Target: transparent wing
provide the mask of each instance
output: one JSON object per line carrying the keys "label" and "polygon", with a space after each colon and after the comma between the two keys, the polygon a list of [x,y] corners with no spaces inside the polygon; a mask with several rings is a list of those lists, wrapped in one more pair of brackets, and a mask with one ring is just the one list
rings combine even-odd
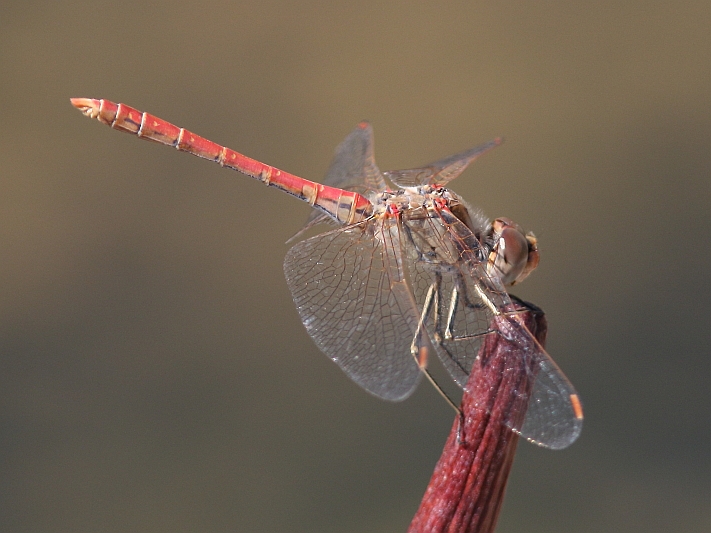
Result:
{"label": "transparent wing", "polygon": [[[402,229],[404,249],[403,256],[417,306],[421,309],[418,322],[427,329],[432,345],[450,374],[461,387],[465,385],[473,363],[477,358],[486,335],[498,334],[516,343],[521,359],[509,361],[506,371],[528,373],[514,393],[528,400],[528,409],[522,423],[520,417],[511,417],[507,424],[525,438],[539,445],[556,449],[570,445],[579,435],[582,425],[582,410],[575,389],[514,312],[509,296],[499,280],[487,275],[479,242],[467,227],[446,209],[435,213],[419,209],[407,212],[403,217]],[[523,386],[533,381],[533,387]]]}
{"label": "transparent wing", "polygon": [[[582,429],[583,418],[582,407],[576,391],[567,378],[542,347],[538,345],[536,349],[531,352],[531,356],[536,362],[537,371],[525,419],[519,433],[531,442],[554,449],[562,449],[573,443],[578,437]],[[529,335],[529,340],[533,338]]]}
{"label": "transparent wing", "polygon": [[417,313],[403,277],[397,228],[391,223],[370,220],[359,224],[334,230],[300,242],[290,249],[286,257],[284,267],[287,281],[304,326],[319,348],[342,368],[351,379],[376,396],[390,400],[401,400],[407,397],[417,385],[421,373],[409,351],[417,319]]}
{"label": "transparent wing", "polygon": [[364,120],[339,144],[335,151],[334,157],[325,176],[323,183],[334,187],[357,192],[367,197],[370,193],[386,191],[386,184],[380,171],[375,163],[373,147],[373,133],[372,126]]}
{"label": "transparent wing", "polygon": [[434,162],[421,168],[387,171],[383,173],[385,177],[400,187],[410,187],[431,184],[444,185],[458,176],[478,157],[501,143],[502,139],[497,139],[465,151]]}
{"label": "transparent wing", "polygon": [[[337,146],[333,159],[323,180],[323,184],[342,189],[359,193],[368,198],[375,194],[386,190],[386,184],[380,171],[375,163],[373,147],[373,133],[372,126],[364,120]],[[303,228],[286,242],[291,242],[313,226],[323,223],[333,223],[333,219],[322,211],[313,209]]]}

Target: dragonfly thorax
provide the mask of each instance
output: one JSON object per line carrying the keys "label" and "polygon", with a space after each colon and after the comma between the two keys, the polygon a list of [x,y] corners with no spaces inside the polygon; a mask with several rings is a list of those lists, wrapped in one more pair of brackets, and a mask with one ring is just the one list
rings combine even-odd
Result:
{"label": "dragonfly thorax", "polygon": [[497,277],[505,286],[513,285],[522,281],[537,267],[539,259],[536,237],[531,233],[525,233],[518,224],[507,218],[501,217],[490,222],[482,212],[473,208],[455,193],[447,188],[434,185],[405,187],[383,192],[373,200],[374,216],[378,218],[398,217],[407,212],[410,219],[439,219],[443,211],[448,212],[471,231],[479,245],[477,248],[481,261],[486,262],[488,275]]}
{"label": "dragonfly thorax", "polygon": [[393,216],[408,210],[422,209],[433,210],[450,207],[450,205],[457,205],[464,202],[457,195],[445,188],[429,185],[413,187],[402,187],[380,193],[373,201],[374,211],[374,216]]}
{"label": "dragonfly thorax", "polygon": [[419,208],[423,206],[425,202],[425,195],[421,192],[422,187],[408,187],[406,188],[398,188],[394,190],[383,191],[373,200],[374,212],[375,217],[396,215],[406,210]]}

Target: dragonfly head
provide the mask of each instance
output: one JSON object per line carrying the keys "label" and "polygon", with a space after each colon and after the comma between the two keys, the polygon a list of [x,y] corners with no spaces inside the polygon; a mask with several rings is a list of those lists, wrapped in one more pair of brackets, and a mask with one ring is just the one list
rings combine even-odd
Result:
{"label": "dragonfly head", "polygon": [[511,286],[521,282],[536,268],[539,262],[539,253],[537,247],[537,240],[533,232],[525,233],[518,224],[507,218],[501,217],[492,222],[490,228],[491,238],[494,244],[489,255],[487,269],[491,275],[496,275],[507,286]]}

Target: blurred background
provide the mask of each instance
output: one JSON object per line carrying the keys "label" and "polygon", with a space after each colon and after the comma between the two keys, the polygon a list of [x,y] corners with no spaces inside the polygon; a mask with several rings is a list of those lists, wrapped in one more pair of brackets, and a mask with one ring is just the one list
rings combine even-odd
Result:
{"label": "blurred background", "polygon": [[452,188],[491,216],[509,216],[538,235],[542,256],[540,268],[514,293],[545,308],[549,322],[549,351],[576,386],[586,407],[586,423],[579,442],[559,453],[520,443],[498,532],[708,532],[711,528],[711,323],[705,305],[711,295],[711,4],[708,0],[641,2],[275,2],[271,1],[41,2],[4,1],[0,21],[0,530],[10,532],[382,532],[407,530],[454,418],[449,406],[426,384],[403,404],[382,402],[357,387],[308,338],[292,302],[281,271],[286,239],[302,226],[310,208],[295,199],[205,161],[124,135],[83,117],[69,105],[69,97],[107,98],[127,103],[297,175],[320,181],[337,144],[363,118],[373,122],[380,169],[414,167],[502,135],[507,141],[453,182]]}

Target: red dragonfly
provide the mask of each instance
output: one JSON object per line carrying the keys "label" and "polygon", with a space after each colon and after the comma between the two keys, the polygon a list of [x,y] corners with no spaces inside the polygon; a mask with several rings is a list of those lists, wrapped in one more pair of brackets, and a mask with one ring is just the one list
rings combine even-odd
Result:
{"label": "red dragonfly", "polygon": [[315,208],[305,228],[326,221],[339,227],[295,244],[288,252],[284,263],[285,277],[304,326],[319,348],[342,368],[349,377],[372,394],[387,400],[402,400],[412,393],[426,369],[428,355],[433,349],[455,382],[463,388],[485,335],[501,335],[520,346],[521,360],[511,363],[513,372],[525,368],[535,382],[531,391],[515,391],[530,396],[524,422],[506,422],[509,427],[533,443],[558,450],[571,444],[580,434],[583,419],[581,403],[573,386],[519,319],[505,287],[520,282],[537,266],[539,257],[535,237],[504,217],[491,222],[446,186],[476,158],[500,143],[498,139],[420,168],[381,172],[374,161],[372,127],[364,121],[339,145],[323,184],[307,180],[257,161],[134,108],[106,100],[75,98],[70,101],[86,115],[117,129],[217,162],[300,198]]}

